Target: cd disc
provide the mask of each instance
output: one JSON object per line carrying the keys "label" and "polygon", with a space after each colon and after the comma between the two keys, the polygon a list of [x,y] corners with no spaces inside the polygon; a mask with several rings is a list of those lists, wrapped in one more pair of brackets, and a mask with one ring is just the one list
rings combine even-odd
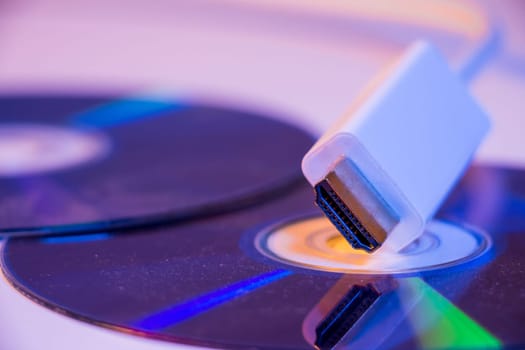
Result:
{"label": "cd disc", "polygon": [[0,191],[2,199],[0,235],[47,234],[76,231],[85,232],[144,226],[154,223],[176,222],[227,212],[271,198],[294,186],[300,180],[300,170],[289,165],[298,160],[313,142],[312,137],[303,131],[257,113],[187,101],[163,101],[153,99],[94,97],[38,96],[9,96],[0,98]]}
{"label": "cd disc", "polygon": [[5,244],[2,255],[2,267],[10,282],[24,294],[51,309],[94,324],[139,335],[175,342],[219,348],[248,349],[309,349],[315,345],[324,350],[336,344],[359,349],[433,349],[456,348],[467,349],[525,347],[523,329],[525,307],[522,301],[525,290],[524,260],[525,240],[525,174],[524,170],[479,166],[471,169],[441,209],[439,217],[457,225],[483,231],[491,237],[492,246],[472,260],[425,271],[378,275],[357,274],[326,271],[272,259],[260,251],[255,242],[260,232],[315,214],[311,188],[306,184],[272,201],[234,213],[176,226],[159,228],[123,235],[97,234],[74,236],[11,239]]}

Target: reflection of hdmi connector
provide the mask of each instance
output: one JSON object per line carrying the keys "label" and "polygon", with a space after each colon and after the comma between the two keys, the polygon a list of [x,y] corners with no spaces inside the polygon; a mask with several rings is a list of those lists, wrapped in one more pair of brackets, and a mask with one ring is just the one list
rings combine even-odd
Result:
{"label": "reflection of hdmi connector", "polygon": [[471,96],[465,86],[449,68],[446,62],[436,50],[427,44],[418,42],[399,61],[375,80],[357,100],[349,112],[327,132],[321,138],[304,157],[302,166],[304,175],[315,189],[317,204],[339,231],[353,247],[372,252],[382,246],[389,250],[398,251],[409,244],[423,232],[426,222],[431,219],[441,203],[469,163],[476,149],[489,129],[489,120]]}
{"label": "reflection of hdmi connector", "polygon": [[343,337],[381,295],[371,283],[365,286],[357,285],[352,286],[347,293],[337,304],[316,328],[316,338],[315,345],[320,350],[331,350]]}

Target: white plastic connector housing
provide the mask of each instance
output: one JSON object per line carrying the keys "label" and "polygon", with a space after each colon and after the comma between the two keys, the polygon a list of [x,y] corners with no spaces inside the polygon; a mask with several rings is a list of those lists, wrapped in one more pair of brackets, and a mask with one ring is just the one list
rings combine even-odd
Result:
{"label": "white plastic connector housing", "polygon": [[[471,96],[463,82],[451,71],[443,57],[430,44],[419,42],[409,48],[399,61],[374,80],[357,100],[348,113],[326,132],[305,156],[302,163],[303,173],[311,185],[315,186],[325,179],[343,160],[354,166],[397,217],[397,224],[389,231],[381,249],[398,251],[409,244],[423,232],[426,223],[435,213],[446,196],[468,165],[474,153],[491,126],[489,119]],[[343,185],[351,187],[351,182]]]}

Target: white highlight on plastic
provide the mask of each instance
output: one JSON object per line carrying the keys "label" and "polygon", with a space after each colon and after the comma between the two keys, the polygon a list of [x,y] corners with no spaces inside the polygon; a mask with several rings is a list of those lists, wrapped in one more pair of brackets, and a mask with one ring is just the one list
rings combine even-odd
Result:
{"label": "white highlight on plastic", "polygon": [[260,232],[256,237],[256,246],[261,253],[275,260],[287,264],[316,270],[357,274],[397,274],[419,272],[453,266],[471,261],[489,250],[492,241],[489,236],[481,232],[457,226],[451,223],[442,221],[430,221],[423,235],[400,252],[381,251],[372,255],[365,252],[351,248],[328,220],[324,217],[309,217],[304,219],[297,219]]}
{"label": "white highlight on plastic", "polygon": [[110,143],[106,136],[100,133],[38,124],[2,124],[0,128],[0,177],[10,177],[31,175],[68,168],[86,163],[102,157],[108,153]]}

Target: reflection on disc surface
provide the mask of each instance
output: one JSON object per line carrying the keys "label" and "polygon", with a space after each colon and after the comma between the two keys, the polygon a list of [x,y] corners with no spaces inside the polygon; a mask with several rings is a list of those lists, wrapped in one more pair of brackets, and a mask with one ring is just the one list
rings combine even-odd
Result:
{"label": "reflection on disc surface", "polygon": [[[312,203],[312,189],[307,184],[275,200],[239,212],[182,225],[142,231],[127,235],[113,235],[103,232],[94,235],[12,239],[5,244],[2,254],[2,268],[9,281],[22,292],[50,308],[91,323],[169,341],[219,348],[248,349],[311,349],[313,331],[332,306],[354,286],[372,285],[383,293],[378,302],[385,307],[375,308],[365,317],[368,323],[360,326],[379,349],[461,348],[465,349],[525,347],[523,327],[525,279],[523,268],[525,264],[525,171],[492,167],[473,167],[439,212],[439,219],[475,227],[490,234],[494,245],[489,253],[458,266],[411,274],[375,276],[336,273],[299,268],[270,259],[259,252],[254,244],[257,233],[272,224],[318,212]],[[349,341],[358,341],[354,334]]]}
{"label": "reflection on disc surface", "polygon": [[157,220],[168,220],[172,217],[186,218],[190,216],[229,209],[227,202],[240,205],[257,203],[263,197],[291,186],[302,178],[299,169],[289,166],[302,157],[314,140],[305,132],[259,113],[209,105],[194,102],[97,97],[37,96],[0,96],[0,136],[5,135],[0,142],[0,190],[2,201],[0,232],[27,232],[48,233],[65,231],[104,230]]}

